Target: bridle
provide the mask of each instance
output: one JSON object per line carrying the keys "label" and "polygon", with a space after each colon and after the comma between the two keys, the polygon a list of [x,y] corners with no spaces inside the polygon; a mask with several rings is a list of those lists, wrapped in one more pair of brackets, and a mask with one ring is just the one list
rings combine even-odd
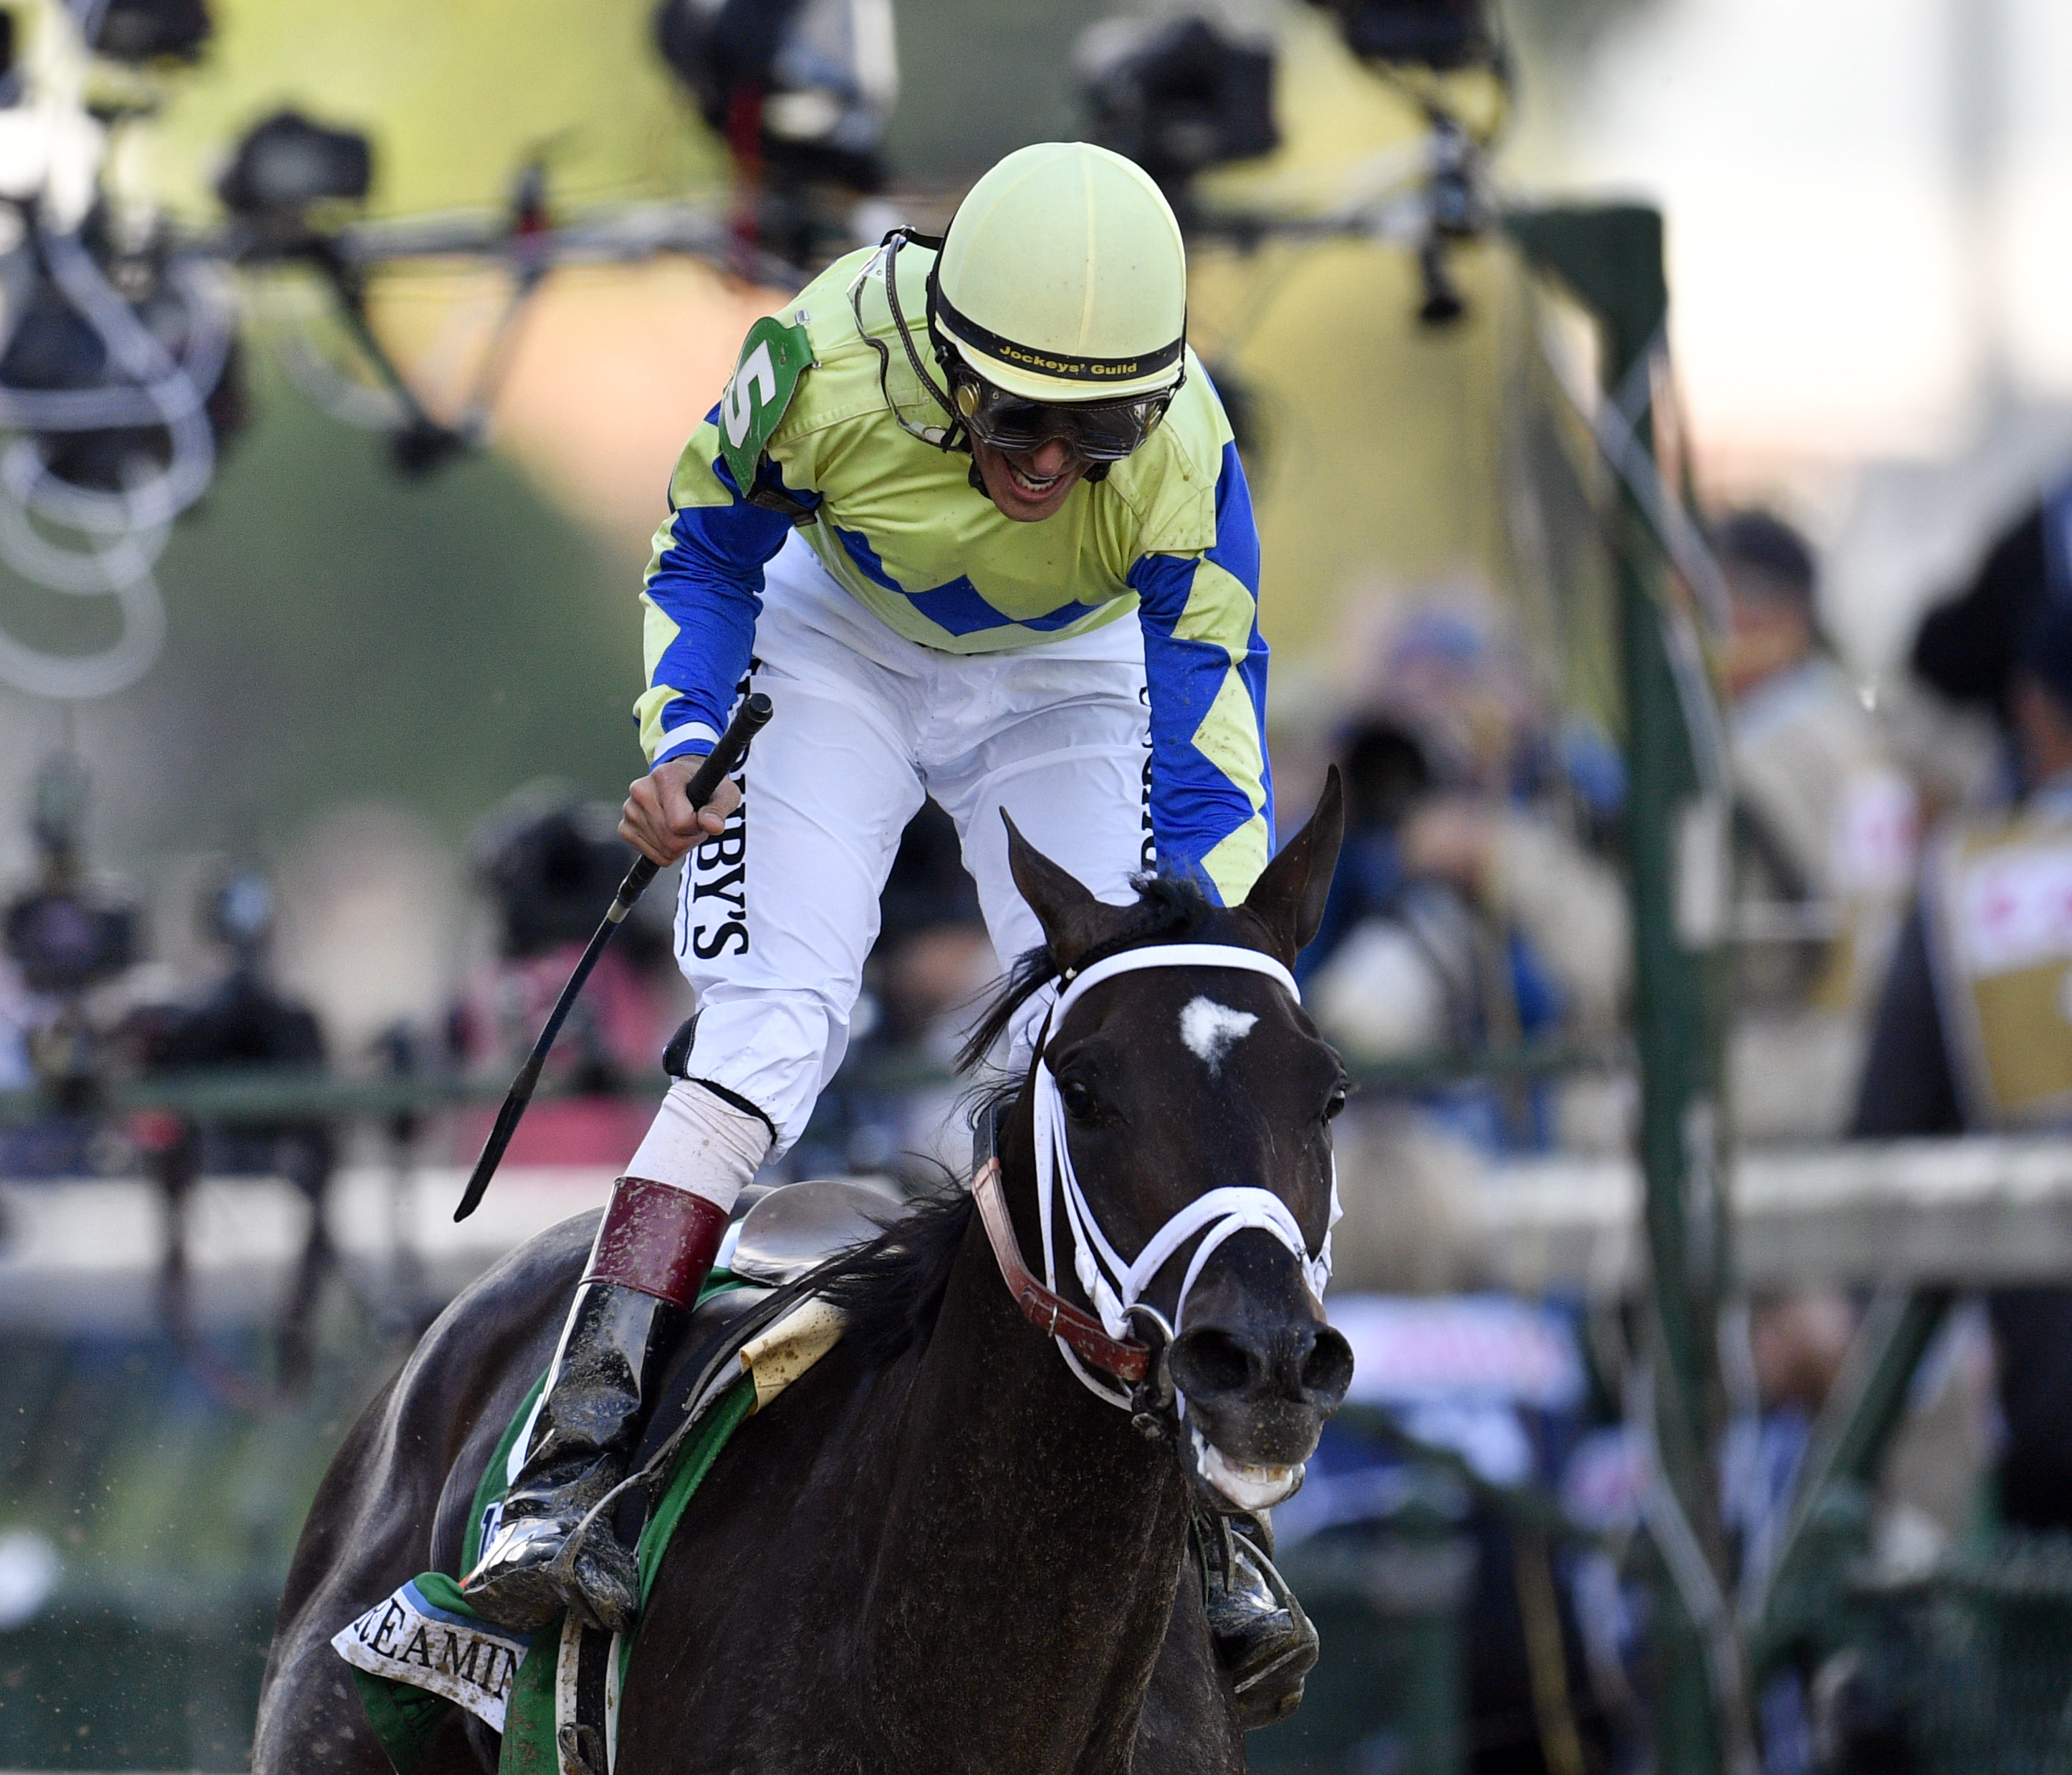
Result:
{"label": "bridle", "polygon": [[[1048,1038],[1087,991],[1121,974],[1156,968],[1214,968],[1260,972],[1278,982],[1299,1005],[1300,991],[1285,966],[1257,951],[1222,944],[1157,944],[1108,956],[1080,971],[1068,971],[1038,1037],[1033,1084],[1037,1182],[1045,1276],[1039,1283],[1022,1257],[1005,1203],[997,1151],[981,1151],[971,1188],[1005,1284],[1026,1318],[1053,1337],[1074,1375],[1099,1397],[1138,1416],[1168,1404],[1177,1415],[1185,1410],[1162,1374],[1164,1354],[1181,1322],[1189,1293],[1215,1249],[1240,1231],[1265,1231],[1293,1251],[1320,1301],[1331,1272],[1330,1226],[1315,1256],[1286,1203],[1261,1186],[1226,1186],[1211,1190],[1184,1205],[1150,1237],[1134,1260],[1121,1258],[1100,1227],[1075,1175],[1059,1089],[1047,1060]],[[1187,1239],[1202,1235],[1184,1276],[1170,1322],[1140,1296]],[[1091,1314],[1058,1294],[1053,1204],[1062,1195],[1075,1274],[1096,1311]],[[1162,1338],[1155,1369],[1153,1348],[1130,1333],[1145,1320]],[[1330,1226],[1341,1215],[1334,1168]],[[1104,1383],[1091,1370],[1128,1385],[1129,1393]]]}

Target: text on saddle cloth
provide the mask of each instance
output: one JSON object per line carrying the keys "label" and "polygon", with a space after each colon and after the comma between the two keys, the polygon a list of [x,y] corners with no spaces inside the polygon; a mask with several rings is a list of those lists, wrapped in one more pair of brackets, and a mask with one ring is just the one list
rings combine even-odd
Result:
{"label": "text on saddle cloth", "polygon": [[[1301,992],[1289,970],[1269,955],[1235,946],[1204,943],[1156,945],[1113,955],[1072,976],[1049,1013],[1038,1044],[1034,1109],[1039,1221],[1046,1286],[1054,1291],[1057,1284],[1053,1198],[1062,1194],[1077,1277],[1109,1334],[1120,1339],[1128,1334],[1130,1311],[1159,1270],[1188,1239],[1201,1234],[1174,1303],[1171,1324],[1179,1328],[1190,1292],[1211,1255],[1226,1240],[1248,1227],[1267,1232],[1293,1253],[1320,1303],[1331,1271],[1331,1232],[1342,1214],[1334,1159],[1330,1214],[1325,1237],[1314,1257],[1294,1215],[1277,1195],[1259,1185],[1228,1186],[1211,1190],[1184,1206],[1153,1235],[1133,1261],[1123,1259],[1101,1229],[1075,1175],[1059,1086],[1045,1057],[1049,1037],[1087,990],[1120,975],[1149,968],[1211,967],[1260,973],[1280,984],[1299,1005]],[[1055,1340],[1065,1361],[1085,1386],[1110,1403],[1128,1409],[1129,1397],[1092,1375],[1063,1337]]]}
{"label": "text on saddle cloth", "polygon": [[[603,1637],[550,1630],[531,1636],[501,1629],[476,1617],[450,1573],[422,1573],[343,1628],[331,1644],[354,1670],[364,1707],[377,1740],[401,1775],[415,1775],[445,1713],[458,1704],[504,1736],[499,1767],[505,1772],[565,1768],[559,1728],[573,1719],[574,1674],[589,1643]],[[641,1531],[638,1551],[644,1603],[672,1535],[709,1469],[743,1419],[766,1407],[833,1347],[842,1333],[842,1315],[823,1300],[810,1296],[736,1346],[689,1407],[684,1430],[667,1445],[667,1480]],[[521,1460],[545,1380],[544,1374],[519,1405],[478,1485],[460,1568],[471,1569],[497,1518],[502,1497]],[[608,1746],[632,1640],[629,1636],[606,1644],[605,1707],[597,1725]]]}

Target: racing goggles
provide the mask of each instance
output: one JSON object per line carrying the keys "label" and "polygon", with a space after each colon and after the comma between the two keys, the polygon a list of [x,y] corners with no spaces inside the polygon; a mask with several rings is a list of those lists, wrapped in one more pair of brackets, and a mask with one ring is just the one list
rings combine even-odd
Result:
{"label": "racing goggles", "polygon": [[1026,454],[1054,439],[1063,442],[1079,459],[1092,463],[1114,462],[1128,457],[1143,444],[1160,422],[1180,384],[1153,394],[1121,401],[1040,404],[1005,392],[961,368],[952,368],[951,379],[956,412],[969,434],[991,447],[1010,454]]}

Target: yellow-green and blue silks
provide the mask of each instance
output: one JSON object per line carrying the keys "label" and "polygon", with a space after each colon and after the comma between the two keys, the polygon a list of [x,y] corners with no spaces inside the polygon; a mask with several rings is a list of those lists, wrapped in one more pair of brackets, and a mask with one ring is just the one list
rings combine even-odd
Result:
{"label": "yellow-green and blue silks", "polygon": [[[680,458],[643,592],[648,688],[635,706],[650,762],[709,751],[747,668],[767,563],[782,545],[794,520],[743,495],[786,495],[802,511],[801,531],[832,576],[875,616],[906,639],[948,653],[970,654],[1035,647],[1135,614],[1142,627],[1150,705],[1152,824],[1161,869],[1198,875],[1227,904],[1241,900],[1272,850],[1272,791],[1262,730],[1268,655],[1256,620],[1260,553],[1248,489],[1222,405],[1192,352],[1170,411],[1143,445],[1099,482],[1082,481],[1054,516],[1034,524],[1010,521],[970,484],[970,458],[934,447],[903,429],[888,400],[912,423],[940,427],[948,420],[911,369],[870,250],[841,259],[809,286],[786,317],[802,328],[812,354],[761,455],[754,485],[743,489],[724,458],[725,401],[708,415]],[[933,360],[925,323],[929,250],[910,245],[896,257],[900,306],[916,352]],[[775,398],[752,387],[746,353],[731,399]],[[874,335],[890,355],[884,385]]]}

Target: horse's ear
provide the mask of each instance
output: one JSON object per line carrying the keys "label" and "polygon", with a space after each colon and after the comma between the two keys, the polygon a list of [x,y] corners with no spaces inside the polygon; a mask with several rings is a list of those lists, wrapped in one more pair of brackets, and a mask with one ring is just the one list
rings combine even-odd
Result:
{"label": "horse's ear", "polygon": [[1334,764],[1329,767],[1322,794],[1309,822],[1268,864],[1244,900],[1244,910],[1260,922],[1279,957],[1289,965],[1316,935],[1322,920],[1343,835],[1343,799],[1338,770]]}
{"label": "horse's ear", "polygon": [[1007,829],[1010,869],[1014,882],[1040,922],[1051,958],[1063,972],[1102,938],[1105,922],[1113,918],[1115,909],[1106,906],[1067,871],[1042,853],[1024,837],[1003,807],[1000,814]]}

